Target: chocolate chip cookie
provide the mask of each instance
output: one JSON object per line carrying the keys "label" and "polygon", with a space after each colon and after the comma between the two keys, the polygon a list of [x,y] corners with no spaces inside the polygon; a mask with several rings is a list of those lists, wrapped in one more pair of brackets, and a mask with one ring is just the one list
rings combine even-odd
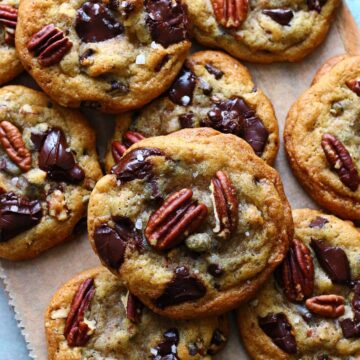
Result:
{"label": "chocolate chip cookie", "polygon": [[246,142],[231,134],[222,134],[210,128],[183,129],[169,135],[149,138],[135,143],[112,169],[112,173],[102,178],[97,184],[90,198],[88,216],[89,240],[103,264],[125,281],[130,291],[155,312],[173,318],[183,319],[208,316],[225,312],[250,298],[260,288],[283,258],[293,231],[291,214],[278,173],[254,154],[253,150]]}
{"label": "chocolate chip cookie", "polygon": [[15,29],[17,24],[18,6],[19,0],[0,0],[0,85],[4,84],[12,79],[22,72],[23,68],[15,50]]}
{"label": "chocolate chip cookie", "polygon": [[123,283],[106,269],[102,268],[97,268],[84,272],[68,282],[58,290],[50,303],[46,312],[45,323],[48,346],[49,360],[113,359],[121,359],[142,360],[146,359],[161,360],[192,360],[209,359],[225,345],[229,331],[228,320],[224,317],[218,317],[189,321],[173,321],[156,315],[143,305],[133,294],[129,293]]}
{"label": "chocolate chip cookie", "polygon": [[249,143],[257,155],[270,164],[274,161],[278,148],[278,125],[272,105],[263,92],[256,87],[247,69],[237,61],[222,52],[208,51],[202,51],[191,55],[187,60],[181,72],[165,96],[155,101],[137,113],[127,113],[119,115],[113,140],[110,145],[106,160],[106,166],[108,170],[119,160],[126,149],[134,143],[146,137],[165,135],[184,128],[210,127],[224,133],[229,133],[239,136]]}
{"label": "chocolate chip cookie", "polygon": [[53,0],[21,1],[16,41],[19,55],[26,68],[46,93],[61,105],[71,107],[83,106],[97,109],[101,111],[116,113],[140,107],[152,100],[168,88],[181,68],[191,44],[188,38],[188,20],[185,6],[178,0],[159,0],[93,1],[77,0],[71,1]]}
{"label": "chocolate chip cookie", "polygon": [[298,61],[308,54],[323,41],[333,20],[336,8],[341,0],[215,0],[183,0],[188,7],[190,20],[194,25],[193,31],[197,41],[206,46],[221,48],[238,58],[247,61],[267,63],[278,61]]}
{"label": "chocolate chip cookie", "polygon": [[360,352],[360,232],[351,222],[346,222],[331,215],[326,215],[316,210],[302,209],[293,211],[295,236],[284,261],[264,289],[248,304],[238,311],[238,322],[245,345],[253,359],[267,359],[340,360],[359,359]]}
{"label": "chocolate chip cookie", "polygon": [[83,117],[79,113],[55,106],[44,94],[22,86],[9,86],[0,88],[0,257],[15,260],[30,258],[68,238],[75,226],[85,213],[90,193],[101,173],[95,149],[95,135]]}
{"label": "chocolate chip cookie", "polygon": [[316,82],[310,89],[306,91],[292,107],[287,117],[284,136],[287,153],[293,171],[309,194],[321,205],[342,218],[360,219],[360,154],[358,148],[360,140],[360,129],[358,120],[360,116],[360,57],[354,57],[348,56],[343,59],[338,58],[325,65],[316,76]]}

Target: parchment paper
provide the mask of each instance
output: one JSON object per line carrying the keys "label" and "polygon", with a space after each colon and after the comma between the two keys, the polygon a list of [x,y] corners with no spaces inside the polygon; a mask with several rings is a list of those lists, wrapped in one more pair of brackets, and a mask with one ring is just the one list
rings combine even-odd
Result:
{"label": "parchment paper", "polygon": [[[58,287],[79,272],[100,264],[97,258],[92,252],[85,233],[76,238],[49,251],[30,261],[18,262],[1,261],[0,274],[3,279],[10,296],[10,303],[14,306],[18,322],[24,335],[31,355],[34,359],[45,360],[47,356],[44,332],[43,315],[49,301]],[[349,14],[344,14],[347,10],[341,9],[326,41],[310,56],[300,63],[294,64],[253,65],[247,64],[256,81],[258,87],[262,89],[273,102],[280,125],[280,133],[282,137],[284,120],[291,105],[309,86],[316,71],[325,60],[331,57],[346,52],[348,37],[353,44],[359,44],[355,28],[345,29],[353,20]],[[302,189],[292,174],[285,157],[282,138],[281,140],[281,148],[275,166],[281,175],[287,195],[293,208],[317,207]],[[106,139],[111,133],[114,125],[112,117],[91,111],[86,111],[86,114],[95,128],[99,137],[99,150],[103,153]],[[225,350],[215,357],[216,360],[232,360],[249,359],[242,347],[233,321],[233,329],[230,341]],[[19,79],[13,82],[36,87],[35,83],[26,75],[22,75]]]}

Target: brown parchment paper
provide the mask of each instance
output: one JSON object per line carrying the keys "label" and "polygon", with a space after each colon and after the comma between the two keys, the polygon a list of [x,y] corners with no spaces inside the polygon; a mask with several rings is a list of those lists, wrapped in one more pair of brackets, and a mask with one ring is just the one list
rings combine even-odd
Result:
{"label": "brown parchment paper", "polygon": [[[43,315],[47,305],[53,294],[60,285],[78,273],[88,268],[99,265],[99,261],[93,253],[87,240],[86,234],[82,233],[72,240],[53,249],[30,261],[18,262],[1,261],[0,268],[0,275],[3,279],[10,298],[10,303],[14,306],[17,320],[25,337],[30,354],[34,359],[43,360],[47,359]],[[280,125],[280,133],[282,138],[284,120],[291,105],[309,86],[316,71],[325,60],[333,56],[348,52],[353,54],[358,52],[360,41],[359,33],[354,21],[346,7],[342,7],[339,12],[326,41],[310,56],[301,62],[296,64],[248,65],[258,85],[273,102]],[[275,166],[281,175],[287,195],[293,208],[309,207],[316,208],[316,206],[303,190],[292,174],[284,153],[283,142],[281,139],[281,148]],[[96,131],[99,139],[99,149],[103,154],[105,141],[111,133],[114,125],[112,117],[91,111],[85,111]],[[234,322],[234,316],[230,315],[232,319],[232,334],[228,345],[219,355],[215,356],[216,360],[244,360],[249,359],[240,342]],[[13,82],[36,87],[35,83],[26,75],[22,75],[19,79]]]}

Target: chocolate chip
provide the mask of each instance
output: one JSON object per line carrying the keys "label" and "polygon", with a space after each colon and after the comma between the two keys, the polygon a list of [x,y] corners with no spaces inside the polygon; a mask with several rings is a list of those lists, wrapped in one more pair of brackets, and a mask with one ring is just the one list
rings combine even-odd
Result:
{"label": "chocolate chip", "polygon": [[31,133],[30,139],[34,145],[35,150],[39,151],[47,134],[46,132],[42,132],[40,133]]}
{"label": "chocolate chip", "polygon": [[76,164],[74,155],[69,148],[64,134],[62,130],[58,128],[53,128],[46,133],[46,136],[43,140],[39,153],[39,168],[47,172],[49,178],[56,181],[64,181],[73,183],[77,183],[83,180],[85,176],[84,171]]}
{"label": "chocolate chip", "polygon": [[320,264],[323,269],[334,283],[346,285],[350,283],[351,278],[350,267],[348,259],[346,254],[343,249],[338,247],[334,247],[327,245],[324,241],[320,240],[311,239],[311,246],[315,253],[318,260]]}
{"label": "chocolate chip", "polygon": [[146,22],[149,27],[152,38],[154,41],[162,45],[166,48],[172,44],[178,43],[188,38],[188,21],[185,7],[178,1],[174,2],[170,0],[145,0],[145,7],[148,14],[146,18]]}
{"label": "chocolate chip", "polygon": [[293,11],[290,9],[284,9],[278,8],[280,9],[267,9],[263,10],[263,14],[264,14],[268,16],[276,22],[283,26],[289,25],[290,22],[294,16]]}
{"label": "chocolate chip", "polygon": [[296,354],[297,350],[296,340],[292,332],[292,328],[285,314],[281,313],[275,314],[271,313],[266,316],[258,319],[259,327],[264,331],[266,335],[270,337],[275,345],[276,345],[285,352],[289,354]]}
{"label": "chocolate chip", "polygon": [[215,264],[210,264],[207,269],[208,273],[215,277],[221,277],[219,276],[223,275],[224,271],[220,266],[221,265]]}
{"label": "chocolate chip", "polygon": [[311,222],[309,226],[311,227],[309,228],[318,228],[320,229],[324,227],[329,221],[325,218],[319,216]]}
{"label": "chocolate chip", "polygon": [[211,85],[202,78],[199,78],[199,86],[201,90],[202,88],[203,93],[208,96],[212,93],[213,89]]}
{"label": "chocolate chip", "polygon": [[209,64],[207,64],[206,63],[205,68],[210,74],[214,75],[215,79],[218,80],[222,78],[224,74],[224,72]]}
{"label": "chocolate chip", "polygon": [[189,274],[189,270],[185,267],[177,267],[175,271],[173,278],[169,284],[166,287],[162,295],[155,302],[156,306],[160,308],[164,308],[169,306],[176,305],[189,301],[196,300],[202,297],[206,294],[206,288],[202,281],[196,277]]}
{"label": "chocolate chip", "polygon": [[197,344],[189,344],[188,347],[188,351],[190,356],[196,356],[194,355],[198,354],[198,349],[196,345]]}
{"label": "chocolate chip", "polygon": [[30,201],[26,198],[11,192],[0,195],[0,242],[4,242],[33,227],[39,223],[42,217],[42,209],[41,204],[38,200]]}
{"label": "chocolate chip", "polygon": [[217,101],[216,102],[208,113],[208,118],[201,120],[201,126],[211,127],[221,132],[234,134],[242,138],[251,145],[253,149],[258,156],[261,156],[263,152],[267,142],[269,134],[262,122],[257,116],[254,110],[249,107],[242,98],[237,97],[229,100]]}
{"label": "chocolate chip", "polygon": [[79,58],[80,62],[82,62],[93,55],[96,52],[92,49],[88,49],[84,51],[85,52],[81,54]]}
{"label": "chocolate chip", "polygon": [[194,124],[193,123],[193,117],[194,115],[191,111],[190,113],[186,113],[179,116],[179,121],[182,129],[183,128],[193,128]]}
{"label": "chocolate chip", "polygon": [[103,3],[91,2],[85,2],[77,11],[75,29],[80,39],[86,43],[104,41],[115,37],[123,33],[124,29],[122,25],[115,19],[111,12]]}
{"label": "chocolate chip", "polygon": [[329,356],[326,354],[321,354],[323,355],[319,355],[317,358],[317,360],[330,360]]}
{"label": "chocolate chip", "polygon": [[152,349],[153,359],[154,360],[179,360],[177,356],[176,357],[177,352],[177,348],[176,348],[179,342],[179,334],[177,328],[173,328],[168,330],[163,334],[165,340],[156,347],[157,348]]}
{"label": "chocolate chip", "polygon": [[210,346],[208,350],[208,354],[213,355],[217,352],[219,347],[221,346],[226,342],[226,338],[222,332],[218,329],[216,329],[213,334],[211,341]]}
{"label": "chocolate chip", "polygon": [[307,3],[309,10],[314,10],[318,12],[319,14],[321,11],[322,7],[326,4],[327,0],[307,0]]}
{"label": "chocolate chip", "polygon": [[162,156],[164,155],[161,150],[153,148],[138,148],[131,151],[121,158],[119,162],[111,168],[111,173],[116,175],[118,180],[125,182],[131,181],[137,179],[143,179],[147,177],[151,177],[152,164],[147,160],[151,156]]}
{"label": "chocolate chip", "polygon": [[80,107],[86,108],[93,109],[97,110],[101,108],[101,104],[97,101],[85,100],[80,102]]}
{"label": "chocolate chip", "polygon": [[170,59],[171,58],[170,55],[166,54],[159,62],[158,65],[157,63],[154,69],[157,72],[159,72],[161,69]]}
{"label": "chocolate chip", "polygon": [[110,90],[112,93],[121,94],[121,95],[126,94],[129,92],[129,89],[127,85],[120,81],[114,80],[113,79],[110,83],[111,87]]}
{"label": "chocolate chip", "polygon": [[170,100],[176,104],[180,105],[185,106],[191,105],[194,91],[196,84],[196,77],[192,71],[187,67],[185,66],[182,70],[179,77],[175,81],[171,87],[169,91],[169,96]]}

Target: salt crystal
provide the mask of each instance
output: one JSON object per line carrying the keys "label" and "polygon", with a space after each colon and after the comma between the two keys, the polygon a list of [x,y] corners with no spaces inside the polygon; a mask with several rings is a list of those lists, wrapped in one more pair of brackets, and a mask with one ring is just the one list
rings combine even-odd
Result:
{"label": "salt crystal", "polygon": [[144,159],[143,155],[142,154],[138,154],[137,156],[137,160],[139,161],[143,161]]}
{"label": "salt crystal", "polygon": [[249,237],[250,235],[249,231],[246,231],[245,234],[245,236]]}
{"label": "salt crystal", "polygon": [[136,64],[141,65],[145,64],[146,62],[145,55],[143,54],[139,54],[138,56],[137,54],[136,61],[135,60]]}
{"label": "salt crystal", "polygon": [[182,97],[181,100],[182,105],[187,106],[190,102],[191,100],[189,96],[186,95]]}
{"label": "salt crystal", "polygon": [[135,225],[136,229],[141,230],[142,228],[142,220],[141,219],[137,219]]}
{"label": "salt crystal", "polygon": [[155,43],[157,42],[152,41],[151,45],[150,45],[152,49],[158,49],[160,47],[159,44]]}

